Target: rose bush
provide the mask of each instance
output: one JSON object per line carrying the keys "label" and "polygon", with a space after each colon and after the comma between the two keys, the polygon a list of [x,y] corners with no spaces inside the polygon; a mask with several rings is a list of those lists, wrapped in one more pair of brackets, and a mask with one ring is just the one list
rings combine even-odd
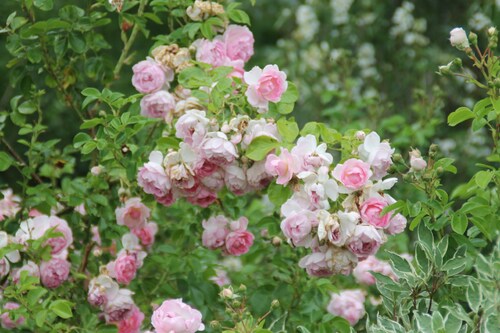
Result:
{"label": "rose bush", "polygon": [[[239,332],[321,332],[363,330],[370,332],[494,331],[498,324],[498,254],[498,220],[500,80],[497,55],[498,32],[494,26],[477,35],[462,28],[451,29],[450,44],[472,62],[478,73],[468,71],[460,58],[438,68],[438,74],[464,77],[485,95],[472,108],[461,107],[447,116],[450,127],[471,120],[473,132],[486,128],[491,134],[489,156],[476,159],[478,170],[458,186],[454,161],[429,142],[430,132],[387,130],[388,123],[366,125],[365,119],[329,124],[329,115],[306,123],[290,115],[309,120],[304,102],[310,90],[294,83],[295,68],[263,60],[267,57],[243,4],[194,0],[102,0],[76,5],[50,0],[16,1],[2,31],[11,57],[7,63],[9,84],[0,103],[9,102],[0,118],[2,196],[0,207],[0,325],[6,330],[24,332]],[[296,37],[310,42],[320,28],[308,6],[298,8]],[[414,8],[406,2],[394,15],[391,35],[400,38],[404,16]],[[336,26],[346,24],[350,5],[334,2]],[[428,43],[415,23],[413,40]],[[360,78],[373,78],[366,60]],[[427,155],[409,144],[428,145]],[[318,98],[329,101],[329,87]],[[118,55],[106,50],[120,45]],[[367,99],[362,97],[357,115]]]}

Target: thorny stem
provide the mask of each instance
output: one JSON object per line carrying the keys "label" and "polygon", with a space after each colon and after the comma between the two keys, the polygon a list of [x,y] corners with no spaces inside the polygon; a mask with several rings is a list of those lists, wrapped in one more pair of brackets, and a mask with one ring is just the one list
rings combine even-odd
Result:
{"label": "thorny stem", "polygon": [[[140,25],[136,23],[134,26],[129,38],[128,39],[125,44],[119,59],[113,71],[114,78],[117,79],[119,78],[119,74],[122,68],[130,50],[135,40],[140,29]],[[148,0],[141,0],[139,6],[137,14],[138,19],[143,16],[146,5]]]}

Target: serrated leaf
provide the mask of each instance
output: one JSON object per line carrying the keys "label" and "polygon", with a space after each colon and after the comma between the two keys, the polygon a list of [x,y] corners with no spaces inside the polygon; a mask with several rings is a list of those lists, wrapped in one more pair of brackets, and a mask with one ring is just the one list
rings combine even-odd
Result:
{"label": "serrated leaf", "polygon": [[61,318],[66,319],[70,318],[74,315],[72,315],[71,303],[65,300],[55,300],[50,304],[49,309]]}
{"label": "serrated leaf", "polygon": [[451,126],[455,126],[469,119],[470,119],[474,118],[474,114],[469,108],[465,107],[460,107],[455,111],[451,113],[448,117],[448,124]]}

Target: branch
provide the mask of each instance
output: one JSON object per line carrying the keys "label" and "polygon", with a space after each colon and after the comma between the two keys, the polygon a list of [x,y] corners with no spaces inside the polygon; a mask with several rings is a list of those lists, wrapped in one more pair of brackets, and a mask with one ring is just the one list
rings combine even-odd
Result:
{"label": "branch", "polygon": [[[1,141],[6,147],[8,151],[21,165],[22,166],[26,166],[26,165],[25,161],[21,158],[8,142],[3,138],[2,137]],[[32,173],[31,175],[32,177],[37,183],[42,184],[43,182],[41,178],[35,173]]]}

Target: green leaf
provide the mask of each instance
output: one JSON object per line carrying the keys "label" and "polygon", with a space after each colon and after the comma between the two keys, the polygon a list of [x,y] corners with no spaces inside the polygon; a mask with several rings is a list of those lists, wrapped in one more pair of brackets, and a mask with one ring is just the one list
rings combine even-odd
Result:
{"label": "green leaf", "polygon": [[84,96],[90,96],[98,98],[101,96],[101,92],[98,89],[90,87],[88,88],[86,88],[80,93]]}
{"label": "green leaf", "polygon": [[269,200],[274,204],[276,208],[280,208],[288,199],[291,195],[292,194],[292,190],[288,187],[280,185],[275,183],[271,183],[268,189],[267,193],[269,197]]}
{"label": "green leaf", "polygon": [[493,172],[488,170],[488,171],[482,170],[484,171],[480,171],[477,173],[476,174],[474,178],[476,183],[480,188],[485,189],[491,181],[494,175]]}
{"label": "green leaf", "polygon": [[67,319],[72,317],[71,303],[69,301],[63,300],[55,300],[50,304],[49,309],[52,311],[58,316],[64,319]]}
{"label": "green leaf", "polygon": [[24,114],[32,114],[37,111],[37,107],[35,103],[31,101],[26,101],[19,105],[18,109],[19,113]]}
{"label": "green leaf", "polygon": [[279,142],[273,138],[266,136],[260,136],[254,139],[253,139],[249,146],[247,147],[246,154],[247,157],[255,161],[259,161],[265,158],[270,151],[280,146]]}
{"label": "green leaf", "polygon": [[1,151],[3,152],[0,152],[0,172],[2,172],[8,169],[13,163],[14,162],[10,155],[9,155],[5,152]]}
{"label": "green leaf", "polygon": [[290,113],[293,111],[295,104],[293,103],[287,103],[279,102],[277,105],[277,111],[281,114],[285,115]]}
{"label": "green leaf", "polygon": [[298,100],[299,96],[298,90],[295,84],[291,82],[288,82],[288,86],[287,90],[281,97],[280,102],[283,103],[294,103]]}
{"label": "green leaf", "polygon": [[469,108],[465,107],[460,107],[455,111],[451,113],[448,117],[448,124],[451,126],[455,126],[460,123],[461,123],[466,120],[474,118],[474,114]]}
{"label": "green leaf", "polygon": [[235,9],[228,12],[228,15],[231,20],[237,23],[245,24],[246,25],[250,25],[250,19],[246,12],[245,12],[242,10]]}
{"label": "green leaf", "polygon": [[50,11],[53,7],[53,0],[34,0],[33,2],[34,6],[44,11]]}
{"label": "green leaf", "polygon": [[454,213],[451,224],[453,231],[459,234],[463,234],[466,230],[467,229],[468,221],[466,215],[458,213]]}
{"label": "green leaf", "polygon": [[477,283],[470,281],[468,287],[466,291],[466,298],[469,305],[472,310],[477,313],[478,312],[481,305],[481,291]]}
{"label": "green leaf", "polygon": [[283,117],[278,120],[277,123],[278,130],[280,134],[286,142],[293,143],[296,137],[298,136],[299,132],[299,128],[297,124],[293,118],[289,120]]}
{"label": "green leaf", "polygon": [[44,325],[45,321],[46,318],[48,314],[48,310],[44,309],[42,309],[37,312],[35,316],[35,322],[38,327],[42,327]]}

